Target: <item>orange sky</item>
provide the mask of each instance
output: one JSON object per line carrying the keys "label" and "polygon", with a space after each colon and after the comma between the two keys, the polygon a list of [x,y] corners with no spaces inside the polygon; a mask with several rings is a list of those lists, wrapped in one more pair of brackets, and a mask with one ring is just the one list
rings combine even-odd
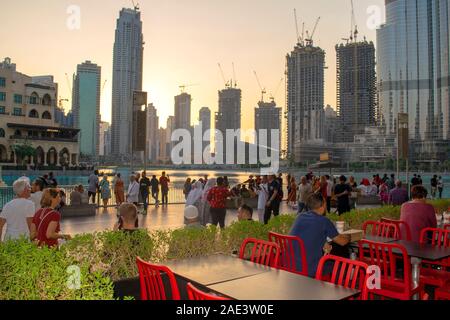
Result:
{"label": "orange sky", "polygon": [[[227,79],[232,77],[231,62],[235,62],[238,85],[243,91],[242,112],[244,129],[254,127],[254,108],[261,95],[253,70],[257,71],[262,84],[269,92],[275,90],[285,71],[285,57],[295,44],[296,35],[293,8],[297,8],[300,30],[302,22],[311,30],[317,17],[322,16],[315,35],[315,43],[326,50],[327,60],[325,102],[334,106],[336,102],[335,44],[348,36],[350,27],[350,0],[230,0],[226,1],[214,0],[140,0],[145,43],[144,60],[144,90],[149,92],[149,102],[153,102],[158,109],[161,126],[165,127],[167,117],[173,113],[174,96],[180,92],[179,84],[199,84],[186,90],[193,96],[192,119],[196,121],[200,107],[207,106],[216,112],[218,100],[217,91],[224,87],[217,63],[221,62]],[[131,1],[117,0],[11,0],[2,2],[0,13],[1,29],[0,59],[10,56],[20,72],[31,75],[53,74],[60,87],[59,95],[63,98],[72,98],[65,74],[72,75],[76,70],[76,65],[89,59],[102,67],[102,81],[108,80],[102,95],[101,110],[103,120],[110,121],[111,113],[112,54],[116,21],[121,7],[132,7]],[[366,10],[375,4],[384,16],[384,0],[356,0],[355,4],[356,20],[359,26],[361,38],[365,34],[369,40],[375,40],[375,30],[367,27],[367,21],[373,17]],[[78,5],[81,11],[80,30],[70,30],[67,26],[69,5]],[[279,106],[285,107],[285,91],[283,85],[275,97]],[[66,110],[70,107],[71,103],[65,103]]]}

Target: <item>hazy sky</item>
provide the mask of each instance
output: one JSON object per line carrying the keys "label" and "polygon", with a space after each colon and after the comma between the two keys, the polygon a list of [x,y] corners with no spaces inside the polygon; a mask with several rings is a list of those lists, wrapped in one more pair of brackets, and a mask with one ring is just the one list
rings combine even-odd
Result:
{"label": "hazy sky", "polygon": [[[197,121],[199,108],[209,106],[213,112],[217,110],[218,98],[217,91],[225,86],[216,63],[221,62],[227,79],[232,77],[232,62],[235,62],[238,85],[243,91],[242,110],[244,128],[254,128],[254,107],[262,95],[252,70],[257,70],[262,84],[269,91],[275,91],[280,79],[284,77],[286,54],[292,50],[296,41],[296,35],[293,9],[297,8],[299,29],[304,21],[310,31],[319,15],[321,19],[315,35],[315,43],[325,49],[327,61],[325,103],[336,106],[336,58],[334,45],[348,37],[350,26],[350,0],[150,0],[140,0],[145,43],[143,89],[149,92],[149,102],[154,102],[160,116],[160,124],[165,127],[167,117],[174,112],[174,96],[180,92],[179,86],[183,84],[199,84],[186,90],[193,96],[192,120]],[[76,65],[89,59],[102,67],[102,81],[107,80],[102,96],[101,108],[102,120],[111,121],[111,93],[114,32],[119,12],[122,7],[132,7],[132,0],[15,0],[2,2],[0,13],[0,59],[10,56],[20,72],[31,75],[54,75],[59,85],[60,98],[71,98],[71,93],[64,74],[71,76],[76,70]],[[380,23],[384,21],[384,0],[355,0],[356,19],[360,32],[360,37],[366,35],[369,40],[375,41],[375,30],[366,23],[375,17],[366,11],[372,6],[376,6],[381,13]],[[71,30],[66,24],[71,15],[67,11],[72,4],[80,8],[80,29]],[[283,84],[275,97],[279,106],[285,107],[285,90]],[[66,110],[72,104],[65,102]]]}

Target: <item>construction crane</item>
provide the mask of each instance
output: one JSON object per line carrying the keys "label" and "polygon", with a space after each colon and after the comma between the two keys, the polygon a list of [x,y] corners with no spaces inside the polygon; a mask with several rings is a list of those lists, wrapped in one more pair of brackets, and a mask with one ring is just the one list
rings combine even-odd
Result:
{"label": "construction crane", "polygon": [[230,83],[226,81],[222,67],[220,63],[218,63],[218,66],[220,70],[223,81],[226,88],[230,88]]}
{"label": "construction crane", "polygon": [[185,93],[185,89],[191,87],[200,85],[198,84],[182,84],[184,85],[180,85],[179,87],[181,91],[182,94]]}
{"label": "construction crane", "polygon": [[307,45],[312,46],[313,46],[313,38],[315,33],[317,29],[317,27],[320,21],[321,17],[317,17],[319,18],[317,19],[314,27],[312,32],[310,36],[309,35],[307,32],[307,37],[309,38],[305,39]]}
{"label": "construction crane", "polygon": [[262,87],[261,83],[257,74],[255,70],[254,73],[254,74],[256,78],[258,84],[261,90],[261,96],[262,94],[261,101],[262,102],[264,102],[264,96],[267,92],[266,89]]}
{"label": "construction crane", "polygon": [[104,90],[107,83],[107,80],[105,80],[102,86],[101,93],[102,96],[104,91]]}
{"label": "construction crane", "polygon": [[350,41],[353,41],[357,42],[357,40],[358,34],[359,34],[355,16],[354,5],[353,0],[349,0],[351,1],[351,26],[350,37]]}
{"label": "construction crane", "polygon": [[273,103],[275,100],[275,96],[277,95],[280,88],[284,80],[284,78],[281,78],[280,82],[278,84],[274,93],[271,93],[270,99]]}
{"label": "construction crane", "polygon": [[294,9],[294,13],[295,23],[297,40],[297,44],[300,44],[300,36],[299,32],[298,23],[297,12],[295,8]]}
{"label": "construction crane", "polygon": [[135,4],[134,0],[132,0],[132,3],[135,11],[139,11],[140,7],[139,9],[139,3]]}
{"label": "construction crane", "polygon": [[69,78],[67,73],[65,73],[66,80],[68,88],[70,93],[72,93],[72,89]]}
{"label": "construction crane", "polygon": [[[237,88],[237,81],[235,69],[235,65],[233,61],[232,66],[233,74],[234,84],[234,88]],[[232,85],[233,87],[233,83],[232,81]]]}

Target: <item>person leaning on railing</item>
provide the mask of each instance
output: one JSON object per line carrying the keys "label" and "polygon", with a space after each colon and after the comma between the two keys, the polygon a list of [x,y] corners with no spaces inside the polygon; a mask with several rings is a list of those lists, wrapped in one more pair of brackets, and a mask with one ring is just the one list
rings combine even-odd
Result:
{"label": "person leaning on railing", "polygon": [[46,189],[43,194],[41,202],[42,208],[35,213],[30,230],[30,236],[31,240],[37,242],[39,246],[44,246],[53,247],[58,245],[58,239],[71,240],[71,235],[60,234],[60,224],[61,216],[57,209],[61,202],[61,192],[57,189]]}

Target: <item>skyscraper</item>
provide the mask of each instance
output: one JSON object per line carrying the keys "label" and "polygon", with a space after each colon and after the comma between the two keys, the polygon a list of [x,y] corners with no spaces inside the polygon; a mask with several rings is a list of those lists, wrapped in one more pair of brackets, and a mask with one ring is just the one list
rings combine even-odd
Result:
{"label": "skyscraper", "polygon": [[133,91],[142,91],[143,59],[143,47],[144,43],[142,31],[141,13],[136,9],[122,9],[117,24],[115,35],[113,66],[112,107],[112,153],[117,156],[125,156],[129,157],[131,153],[131,143],[132,107]]}
{"label": "skyscraper", "polygon": [[190,94],[185,93],[181,93],[181,94],[175,97],[175,129],[185,129],[190,130],[191,126],[191,102],[192,98]]}
{"label": "skyscraper", "polygon": [[[255,108],[255,129],[257,133],[258,140],[260,136],[260,130],[267,130],[266,143],[268,143],[263,146],[270,148],[274,147],[271,142],[271,130],[279,130],[280,134],[278,145],[281,149],[281,108],[277,108],[275,101],[268,102],[260,101],[257,108]],[[262,144],[262,141],[258,141],[258,144]]]}
{"label": "skyscraper", "polygon": [[298,159],[299,144],[316,141],[324,138],[324,81],[325,51],[318,47],[313,46],[312,42],[308,43],[299,43],[290,54],[287,55],[287,107],[288,141],[288,153],[290,156],[294,155]]}
{"label": "skyscraper", "polygon": [[155,107],[152,103],[148,104],[147,111],[147,130],[148,158],[152,164],[157,161],[159,144],[158,142],[159,136],[159,118]]}
{"label": "skyscraper", "polygon": [[100,114],[101,75],[101,67],[89,61],[87,61],[77,66],[77,72],[74,76],[73,82],[72,105],[72,110],[74,118],[74,124],[76,128],[80,129],[80,152],[82,156],[95,157],[99,156]]}
{"label": "skyscraper", "polygon": [[[218,111],[215,116],[215,128],[222,133],[223,137],[223,148],[224,160],[226,163],[226,151],[227,141],[226,136],[227,130],[237,130],[241,129],[241,107],[242,93],[241,89],[229,87],[220,91],[219,92],[219,107]],[[237,148],[237,142],[240,141],[240,137],[234,138],[234,144]],[[236,161],[236,151],[234,155]],[[215,138],[217,142],[217,134]]]}
{"label": "skyscraper", "polygon": [[107,122],[101,121],[100,124],[99,144],[99,155],[102,156],[106,156],[108,155],[107,150],[111,147],[107,145],[109,141],[108,140],[108,133],[110,129],[110,124]]}
{"label": "skyscraper", "polygon": [[339,135],[340,142],[353,142],[356,135],[365,133],[365,127],[375,126],[377,122],[376,101],[377,94],[376,89],[375,58],[375,48],[373,43],[365,41],[357,42],[352,41],[346,44],[341,44],[336,46],[337,60],[337,110],[341,125],[342,132]]}
{"label": "skyscraper", "polygon": [[450,99],[449,82],[450,43],[449,25],[450,5],[448,0],[386,0],[386,23],[377,30],[377,67],[380,103],[384,123],[388,133],[396,133],[396,125],[398,113],[407,113],[409,117],[409,126],[410,140],[436,142],[446,139],[450,139],[450,110],[449,103]]}
{"label": "skyscraper", "polygon": [[204,107],[200,109],[199,113],[199,117],[198,121],[202,123],[203,131],[204,132],[211,129],[211,111],[208,107]]}

